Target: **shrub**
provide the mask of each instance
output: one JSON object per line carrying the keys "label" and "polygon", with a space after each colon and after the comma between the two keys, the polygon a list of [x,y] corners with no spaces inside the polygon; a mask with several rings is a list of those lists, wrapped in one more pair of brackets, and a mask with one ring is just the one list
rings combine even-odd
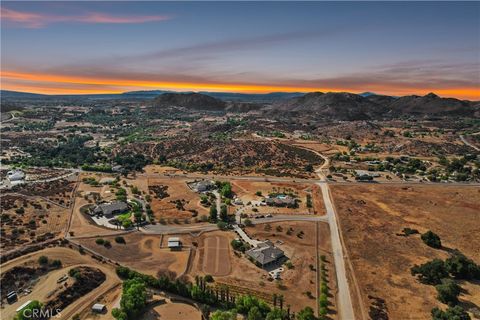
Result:
{"label": "shrub", "polygon": [[251,220],[249,219],[245,219],[244,221],[244,225],[247,227],[251,227],[253,224]]}
{"label": "shrub", "polygon": [[125,244],[126,242],[124,238],[125,237],[118,236],[115,238],[115,242],[121,244]]}
{"label": "shrub", "polygon": [[287,261],[286,260],[285,265],[288,269],[293,269],[294,267],[294,266],[291,261]]}
{"label": "shrub", "polygon": [[104,245],[105,241],[105,240],[101,238],[97,238],[95,242],[96,242],[97,245]]}
{"label": "shrub", "polygon": [[41,265],[45,265],[48,264],[48,257],[42,255],[42,257],[41,255],[38,259],[38,263]]}
{"label": "shrub", "polygon": [[205,274],[204,280],[207,282],[214,282],[214,279],[212,275],[208,274],[206,276]]}
{"label": "shrub", "polygon": [[107,248],[110,248],[111,246],[111,242],[109,240],[105,240],[103,245]]}
{"label": "shrub", "polygon": [[59,268],[63,265],[62,264],[61,260],[55,259],[57,260],[53,260],[51,263],[51,266],[55,268]]}
{"label": "shrub", "polygon": [[222,221],[218,221],[217,224],[218,228],[221,230],[227,230],[228,228],[228,224],[226,222]]}
{"label": "shrub", "polygon": [[419,233],[418,230],[409,228],[410,227],[407,227],[402,230],[405,235],[407,236],[415,234],[418,234]]}
{"label": "shrub", "polygon": [[421,239],[422,239],[424,243],[433,248],[437,248],[437,249],[442,247],[440,237],[436,234],[431,231],[427,231],[427,232],[421,235]]}

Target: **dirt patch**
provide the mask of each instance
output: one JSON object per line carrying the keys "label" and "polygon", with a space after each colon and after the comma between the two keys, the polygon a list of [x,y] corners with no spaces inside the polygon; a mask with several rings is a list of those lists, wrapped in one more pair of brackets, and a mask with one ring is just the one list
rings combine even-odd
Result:
{"label": "dirt patch", "polygon": [[[187,185],[188,180],[180,179],[167,178],[148,178],[148,187],[151,192],[152,199],[151,206],[157,221],[161,219],[168,223],[174,223],[173,219],[177,219],[176,223],[185,223],[194,222],[194,220],[202,215],[208,215],[208,209],[200,205],[200,198],[198,194],[190,189]],[[163,193],[159,193],[159,189],[163,188]]]}
{"label": "dirt patch", "polygon": [[230,245],[227,238],[223,236],[207,236],[204,241],[204,247],[198,250],[203,250],[204,254],[203,265],[203,270],[206,274],[210,274],[216,276],[225,276],[229,274],[231,270],[229,255]]}
{"label": "dirt patch", "polygon": [[[480,189],[476,187],[435,186],[357,185],[348,186],[333,185],[331,190],[338,213],[343,237],[360,287],[364,308],[381,314],[385,309],[390,319],[405,318],[405,310],[409,310],[409,319],[425,319],[430,317],[430,311],[433,307],[442,305],[436,300],[436,291],[434,287],[421,284],[410,274],[410,268],[415,264],[423,263],[434,258],[445,259],[449,254],[444,250],[436,250],[425,245],[417,234],[408,237],[396,235],[405,227],[416,229],[421,233],[431,230],[439,235],[445,247],[458,249],[480,264],[480,212],[477,207],[480,202]],[[479,284],[471,285],[472,289],[461,294],[460,302],[472,301],[479,288]]]}
{"label": "dirt patch", "polygon": [[9,251],[18,249],[25,245],[39,243],[52,238],[60,234],[66,226],[68,218],[69,209],[64,208],[43,198],[35,196],[26,196],[15,194],[9,194],[0,196],[1,200],[2,215],[0,223],[1,227],[0,242],[0,252],[2,255]]}
{"label": "dirt patch", "polygon": [[196,308],[188,304],[183,303],[179,302],[170,302],[164,304],[158,305],[152,308],[147,312],[143,316],[142,320],[154,320],[158,319],[179,320],[191,319],[193,320],[198,319],[198,320],[202,319],[201,312]]}
{"label": "dirt patch", "polygon": [[180,251],[170,251],[170,249],[164,247],[160,247],[162,236],[146,235],[138,233],[123,235],[126,244],[119,244],[115,242],[115,236],[105,236],[101,238],[111,241],[112,246],[108,248],[95,242],[97,238],[84,239],[78,240],[83,247],[89,248],[110,259],[124,265],[143,273],[150,274],[156,277],[159,273],[170,272],[174,272],[177,276],[184,272],[186,268],[190,249],[185,247]]}

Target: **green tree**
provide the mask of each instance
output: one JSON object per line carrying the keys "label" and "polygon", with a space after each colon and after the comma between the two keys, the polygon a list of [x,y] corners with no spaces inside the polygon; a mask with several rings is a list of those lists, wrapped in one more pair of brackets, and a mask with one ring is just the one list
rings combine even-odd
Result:
{"label": "green tree", "polygon": [[426,284],[436,285],[441,283],[441,280],[448,277],[449,275],[444,262],[439,259],[434,259],[428,262],[421,265],[416,265],[410,269],[413,276],[418,276],[419,281]]}
{"label": "green tree", "polygon": [[263,317],[258,307],[256,306],[254,306],[248,311],[247,320],[262,320],[263,318]]}
{"label": "green tree", "polygon": [[[35,313],[39,313],[43,306],[38,300],[33,300],[26,306],[15,315],[14,320],[23,320],[40,319],[37,317],[31,316]],[[40,311],[35,311],[38,310]]]}
{"label": "green tree", "polygon": [[437,249],[442,247],[440,237],[436,234],[430,230],[425,233],[421,235],[421,240],[422,238],[423,242],[429,246]]}
{"label": "green tree", "polygon": [[128,317],[126,313],[120,309],[119,308],[115,308],[111,310],[113,311],[111,312],[113,317],[118,320],[128,320]]}
{"label": "green tree", "polygon": [[281,308],[274,308],[269,312],[268,312],[265,318],[265,320],[272,320],[287,319],[287,312],[284,310],[279,309]]}
{"label": "green tree", "polygon": [[232,187],[230,183],[231,182],[226,182],[222,183],[222,186],[220,190],[220,193],[223,197],[228,198],[232,198],[233,196]]}
{"label": "green tree", "polygon": [[480,267],[472,260],[468,258],[460,252],[457,252],[445,260],[445,265],[449,273],[453,276],[458,279],[475,279],[480,280]]}
{"label": "green tree", "polygon": [[471,320],[470,316],[468,314],[462,307],[458,306],[453,306],[455,307],[448,307],[446,311],[443,311],[437,307],[432,309],[431,313],[432,317],[432,320]]}
{"label": "green tree", "polygon": [[319,303],[320,307],[327,307],[328,305],[328,297],[325,293],[321,293],[319,299]]}
{"label": "green tree", "polygon": [[254,296],[250,295],[242,295],[236,299],[236,307],[239,313],[241,313],[247,315],[250,310],[254,307],[257,307],[261,314],[265,316],[271,310],[267,303],[264,301],[259,299]]}
{"label": "green tree", "polygon": [[210,222],[215,223],[218,219],[218,214],[217,209],[215,204],[212,204],[211,208],[210,206],[210,214],[209,218]]}
{"label": "green tree", "polygon": [[227,207],[226,205],[222,205],[221,208],[220,215],[220,219],[225,222],[229,221],[228,220],[228,214]]}
{"label": "green tree", "polygon": [[297,320],[315,320],[316,318],[314,314],[314,312],[312,308],[307,306],[308,307],[306,307],[299,311],[296,317]]}
{"label": "green tree", "polygon": [[232,311],[224,311],[218,310],[211,314],[210,319],[211,320],[236,320],[236,312]]}
{"label": "green tree", "polygon": [[120,305],[122,311],[126,313],[128,319],[137,319],[146,305],[147,298],[146,291],[146,287],[144,281],[139,278],[135,278],[130,280],[126,280],[123,284],[123,291],[121,300]]}
{"label": "green tree", "polygon": [[458,303],[458,297],[460,293],[461,289],[462,288],[451,279],[443,279],[441,284],[435,286],[438,294],[437,299],[443,303],[450,305],[454,305]]}

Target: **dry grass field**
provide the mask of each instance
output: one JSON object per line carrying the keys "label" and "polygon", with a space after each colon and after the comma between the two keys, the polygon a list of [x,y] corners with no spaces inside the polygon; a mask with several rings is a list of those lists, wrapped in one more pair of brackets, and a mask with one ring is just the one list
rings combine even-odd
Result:
{"label": "dry grass field", "polygon": [[51,237],[57,236],[65,229],[69,213],[69,209],[65,208],[43,198],[34,196],[26,196],[14,194],[2,195],[1,199],[2,217],[0,225],[2,230],[1,235],[0,253],[16,249],[28,244],[41,242]]}
{"label": "dry grass field", "polygon": [[[100,254],[121,264],[140,272],[156,276],[161,273],[167,273],[178,276],[186,271],[190,249],[188,247],[184,248],[180,251],[170,251],[170,249],[166,248],[167,236],[162,239],[162,235],[144,235],[140,233],[133,233],[121,236],[125,239],[126,244],[120,244],[115,242],[115,236],[105,236],[100,238],[110,241],[112,247],[106,248],[105,246],[96,244],[96,238],[83,239],[78,240],[82,246],[89,248]],[[188,240],[185,241],[188,236],[180,236],[183,244],[188,246]]]}
{"label": "dry grass field", "polygon": [[[172,219],[179,219],[183,223],[184,219],[191,219],[196,211],[198,217],[204,215],[208,215],[208,208],[203,207],[200,203],[200,198],[198,194],[190,189],[187,185],[188,180],[171,178],[165,177],[167,178],[148,178],[148,186],[152,191],[149,193],[152,198],[151,206],[155,217],[158,220],[162,218],[167,220]],[[166,192],[169,195],[162,199],[156,198],[152,188],[161,187],[167,187]],[[182,208],[177,207],[177,203],[182,203]]]}
{"label": "dry grass field", "polygon": [[[390,319],[430,319],[430,310],[436,306],[443,306],[437,301],[435,288],[418,282],[410,273],[410,268],[415,264],[424,263],[434,258],[446,259],[448,249],[458,249],[477,263],[480,263],[480,189],[476,187],[467,187],[419,185],[404,186],[364,184],[366,185],[335,185],[330,187],[339,216],[342,233],[360,290],[364,307],[368,311],[372,301],[371,297],[377,297],[386,300],[386,309]],[[423,243],[419,235],[403,236],[396,235],[406,227],[416,229],[421,233],[431,230],[439,235],[446,250],[433,249]],[[480,283],[463,285],[465,290],[460,296],[461,304],[465,307],[480,306]]]}

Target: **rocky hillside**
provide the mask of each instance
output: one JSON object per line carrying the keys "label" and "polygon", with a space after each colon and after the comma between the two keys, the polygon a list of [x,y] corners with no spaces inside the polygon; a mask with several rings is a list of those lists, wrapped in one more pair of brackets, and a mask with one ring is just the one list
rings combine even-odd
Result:
{"label": "rocky hillside", "polygon": [[469,116],[473,115],[474,109],[473,105],[468,101],[464,101],[453,98],[442,98],[432,93],[430,93],[424,96],[418,96],[414,95],[401,97],[392,101],[388,106],[389,109],[392,115],[428,115],[437,116],[441,115],[464,116]]}
{"label": "rocky hillside", "polygon": [[328,92],[330,93],[312,92],[300,97],[278,102],[273,105],[272,112],[274,113],[280,110],[288,113],[299,114],[309,114],[313,116],[341,120],[364,120],[373,118],[378,114],[384,113],[381,105],[359,95],[344,92],[338,93]]}
{"label": "rocky hillside", "polygon": [[314,117],[341,120],[362,120],[388,118],[393,118],[401,116],[426,117],[435,116],[458,116],[463,117],[474,116],[478,116],[479,112],[479,104],[468,101],[464,101],[453,98],[442,98],[432,93],[422,96],[406,96],[397,98],[389,96],[379,95],[370,95],[366,97],[359,95],[345,92],[333,93],[312,92],[300,97],[278,102],[273,105],[267,112],[273,115],[280,110],[287,115],[309,115]]}
{"label": "rocky hillside", "polygon": [[165,107],[180,107],[192,110],[219,111],[225,110],[226,104],[224,101],[214,98],[210,96],[198,93],[164,93],[155,98],[153,102],[153,106],[158,108]]}

